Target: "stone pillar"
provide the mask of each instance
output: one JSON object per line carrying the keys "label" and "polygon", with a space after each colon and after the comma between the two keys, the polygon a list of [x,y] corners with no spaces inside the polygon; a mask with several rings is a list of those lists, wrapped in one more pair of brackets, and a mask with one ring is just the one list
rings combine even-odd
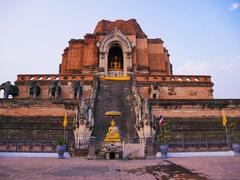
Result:
{"label": "stone pillar", "polygon": [[154,151],[153,147],[154,143],[154,138],[152,137],[147,137],[146,140],[146,146],[145,144],[146,151],[146,155],[145,155],[147,159],[151,159],[154,158]]}
{"label": "stone pillar", "polygon": [[123,76],[127,76],[127,72],[128,62],[127,53],[125,52],[123,52]]}
{"label": "stone pillar", "polygon": [[120,152],[115,152],[115,159],[119,159],[119,156]]}
{"label": "stone pillar", "polygon": [[110,158],[110,152],[106,152],[105,156],[106,154],[106,157],[105,157],[108,161]]}
{"label": "stone pillar", "polygon": [[96,159],[96,153],[95,155],[96,147],[96,137],[92,136],[91,135],[90,139],[88,153],[88,159]]}

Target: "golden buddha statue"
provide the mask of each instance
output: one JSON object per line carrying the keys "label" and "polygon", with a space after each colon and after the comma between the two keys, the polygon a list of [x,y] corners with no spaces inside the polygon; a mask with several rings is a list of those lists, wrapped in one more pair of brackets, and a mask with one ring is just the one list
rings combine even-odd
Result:
{"label": "golden buddha statue", "polygon": [[112,61],[110,67],[112,68],[110,69],[116,70],[120,70],[122,67],[121,62],[119,61],[117,56],[114,56],[114,61]]}
{"label": "golden buddha statue", "polygon": [[105,142],[119,142],[121,141],[120,134],[115,122],[114,118],[112,118],[111,125],[109,128],[105,138]]}

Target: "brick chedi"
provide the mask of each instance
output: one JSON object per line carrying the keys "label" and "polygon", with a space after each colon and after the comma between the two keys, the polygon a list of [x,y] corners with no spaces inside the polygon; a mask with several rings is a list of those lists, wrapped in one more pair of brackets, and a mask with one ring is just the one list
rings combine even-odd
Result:
{"label": "brick chedi", "polygon": [[[119,74],[126,76],[134,74],[140,85],[139,91],[144,98],[177,99],[213,99],[213,92],[211,78],[210,76],[190,76],[172,75],[172,66],[169,60],[169,55],[168,50],[164,47],[163,42],[160,38],[154,39],[149,39],[140,27],[136,20],[132,19],[127,21],[119,20],[113,22],[104,20],[100,21],[97,25],[93,34],[86,34],[84,39],[70,39],[68,48],[65,48],[62,58],[62,63],[60,64],[59,75],[18,75],[17,83],[21,89],[20,94],[17,98],[22,98],[27,97],[27,86],[22,87],[22,82],[31,79],[37,80],[56,79],[72,81],[72,77],[76,77],[76,79],[83,78],[85,80],[93,78],[93,75],[104,76],[115,76]],[[119,57],[123,67],[118,71],[110,70],[111,59],[110,54],[115,57],[114,53],[119,54],[118,51],[121,51]],[[44,87],[42,89],[41,98],[48,98],[48,89],[49,83]],[[64,93],[61,98],[70,98],[70,93]]]}
{"label": "brick chedi", "polygon": [[[67,112],[69,121],[67,134],[68,140],[74,149],[79,149],[79,141],[89,140],[91,136],[96,136],[99,140],[103,139],[109,123],[104,116],[105,111],[122,111],[121,120],[116,120],[122,139],[131,139],[138,138],[145,139],[149,137],[153,138],[157,130],[157,119],[161,114],[169,121],[173,130],[178,136],[201,135],[213,132],[213,136],[224,136],[224,132],[219,121],[221,117],[221,111],[224,110],[230,121],[240,118],[240,100],[219,99],[213,99],[213,84],[209,75],[173,75],[173,68],[168,50],[164,46],[164,42],[160,38],[152,39],[148,38],[134,18],[126,21],[122,20],[111,21],[105,20],[98,22],[94,32],[86,34],[83,39],[71,39],[68,46],[64,49],[59,67],[59,74],[19,74],[14,86],[9,82],[3,83],[0,88],[4,90],[4,99],[0,99],[0,138],[5,139],[24,139],[28,138],[39,139],[56,139],[62,132],[62,121],[64,113]],[[12,95],[12,99],[7,98]]]}
{"label": "brick chedi", "polygon": [[94,34],[86,34],[84,39],[73,39],[69,41],[69,47],[65,48],[63,55],[62,63],[60,65],[60,74],[68,74],[87,72],[95,70],[98,70],[100,58],[99,54],[102,51],[96,45],[107,37],[111,34],[118,36],[123,39],[122,46],[130,46],[131,50],[129,55],[128,64],[126,64],[126,69],[131,70],[135,67],[135,71],[139,71],[144,70],[149,71],[153,74],[164,75],[171,75],[170,68],[169,55],[167,50],[163,47],[163,41],[160,39],[148,39],[147,37],[140,27],[136,20],[132,19],[127,21],[119,20],[114,22],[103,20],[98,23],[95,29]]}

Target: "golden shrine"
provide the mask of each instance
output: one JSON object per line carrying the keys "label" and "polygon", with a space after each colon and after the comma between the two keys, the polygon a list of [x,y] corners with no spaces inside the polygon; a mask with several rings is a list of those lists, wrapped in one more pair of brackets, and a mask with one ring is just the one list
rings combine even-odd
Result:
{"label": "golden shrine", "polygon": [[111,126],[109,128],[105,138],[105,142],[120,142],[121,140],[120,133],[118,127],[117,128],[116,123],[114,117],[116,116],[120,116],[121,114],[121,112],[113,111],[109,111],[105,113],[105,116],[110,116],[112,117]]}

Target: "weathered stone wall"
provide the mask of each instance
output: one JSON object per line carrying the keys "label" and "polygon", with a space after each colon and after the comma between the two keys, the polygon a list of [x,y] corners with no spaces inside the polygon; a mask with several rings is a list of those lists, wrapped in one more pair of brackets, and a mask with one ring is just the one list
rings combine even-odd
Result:
{"label": "weathered stone wall", "polygon": [[96,34],[98,35],[110,33],[112,31],[116,28],[121,30],[124,34],[129,35],[134,35],[139,38],[145,38],[147,37],[143,31],[142,30],[140,26],[135,19],[130,19],[126,21],[122,20],[118,20],[114,21],[103,20],[99,21],[96,27],[95,26],[94,34]]}
{"label": "weathered stone wall", "polygon": [[136,44],[136,50],[137,60],[137,64],[135,65],[146,66],[148,67],[149,66],[148,61],[148,55],[147,44],[147,40],[146,38],[144,39],[137,39]]}
{"label": "weathered stone wall", "polygon": [[87,70],[90,71],[96,71],[99,65],[99,58],[98,49],[96,45],[98,41],[100,41],[116,28],[126,35],[132,45],[136,45],[131,54],[132,59],[132,63],[135,68],[134,69],[139,71],[146,70],[154,72],[155,74],[166,75],[170,75],[170,67],[169,56],[167,50],[163,46],[163,41],[160,39],[148,39],[147,37],[136,20],[132,19],[127,21],[120,20],[114,21],[109,21],[103,20],[98,23],[95,29],[94,34],[86,34],[83,39],[72,39],[69,41],[69,45],[64,51],[62,58],[62,62],[60,65],[60,74],[74,74],[84,72]]}
{"label": "weathered stone wall", "polygon": [[83,62],[83,67],[89,68],[90,67],[97,67],[98,65],[98,61],[97,46],[96,47],[97,39],[96,40],[95,35],[91,35],[87,36],[86,34],[85,39],[85,45],[84,56],[82,60]]}
{"label": "weathered stone wall", "polygon": [[[139,75],[138,74],[136,78],[139,85],[139,92],[143,98],[153,98],[150,92],[151,85],[157,85],[159,95],[156,96],[160,99],[213,99],[213,90],[212,88],[213,84],[210,76],[155,76],[146,74],[146,76]],[[83,85],[83,97],[89,99],[92,89],[92,85],[94,76],[90,75],[28,75],[19,75],[16,83],[18,85],[20,94],[15,98],[31,98],[28,94],[29,89],[29,85],[31,81],[36,81],[41,89],[41,95],[37,98],[45,99],[49,99],[49,89],[51,82],[57,78],[60,84],[62,90],[59,99],[73,99],[72,90],[72,81],[80,81]]]}
{"label": "weathered stone wall", "polygon": [[178,75],[172,76],[159,76],[147,75],[143,76],[141,75],[137,75],[136,79],[138,84],[140,94],[141,94],[142,98],[153,98],[152,87],[156,87],[154,90],[155,98],[158,99],[213,99],[213,84],[211,81],[211,77],[209,76],[176,76]]}
{"label": "weathered stone wall", "polygon": [[[203,87],[191,86],[187,87],[185,86],[173,87],[170,86],[166,87],[159,87],[159,99],[212,99],[213,97],[212,93],[209,92],[211,88],[207,87]],[[139,88],[139,91],[143,99],[144,98],[154,98],[150,96],[149,90],[150,86],[144,86]]]}
{"label": "weathered stone wall", "polygon": [[33,99],[13,99],[11,100],[0,100],[0,139],[19,139],[17,140],[29,139],[42,140],[40,139],[49,140],[56,140],[59,136],[63,136],[63,121],[64,113],[67,112],[68,122],[68,127],[67,125],[68,133],[68,139],[73,141],[73,127],[72,123],[75,116],[75,106],[80,102],[76,101],[57,101]]}
{"label": "weathered stone wall", "polygon": [[240,130],[240,100],[177,100],[155,100],[151,99],[153,100],[149,100],[150,105],[152,114],[158,118],[162,114],[164,118],[164,121],[170,124],[170,128],[173,133],[173,139],[177,140],[188,139],[194,140],[192,139],[200,140],[198,139],[218,140],[222,140],[226,139],[225,128],[222,124],[222,111],[224,111],[229,123],[234,120],[236,121],[237,129]]}
{"label": "weathered stone wall", "polygon": [[221,123],[222,111],[224,111],[226,116],[230,118],[240,118],[240,100],[221,100],[216,99],[212,100],[208,100],[204,99],[200,100],[178,100],[174,99],[176,100],[150,100],[151,108],[152,113],[158,118],[161,114],[162,115],[167,118],[204,118],[218,118]]}
{"label": "weathered stone wall", "polygon": [[[51,86],[51,82],[57,78],[57,81],[59,81],[61,89],[61,93],[59,99],[74,99],[72,89],[72,82],[75,81],[80,81],[82,84],[82,96],[88,99],[90,96],[92,89],[92,85],[94,77],[95,76],[79,76],[81,75],[75,76],[73,75],[69,76],[63,75],[65,76],[51,75],[18,75],[18,80],[17,78],[16,84],[19,88],[19,96],[15,97],[19,99],[24,98],[31,98],[28,93],[31,81],[35,81],[40,88],[41,92],[38,98],[43,99],[49,99],[49,87]],[[39,81],[39,77],[41,78]],[[52,78],[50,79],[47,78]]]}
{"label": "weathered stone wall", "polygon": [[77,41],[71,40],[73,41],[69,41],[69,47],[67,51],[66,52],[66,59],[63,63],[65,66],[66,71],[79,72],[79,71],[82,67],[83,64],[82,61],[84,53],[85,46],[81,41]]}
{"label": "weathered stone wall", "polygon": [[22,117],[43,116],[50,117],[48,116],[57,117],[64,116],[64,113],[67,112],[69,116],[70,116],[74,117],[75,115],[74,106],[81,102],[74,100],[50,100],[44,99],[46,100],[40,99],[12,99],[6,100],[0,99],[0,114],[1,116]]}
{"label": "weathered stone wall", "polygon": [[[63,116],[56,117],[50,116],[34,116],[30,117],[24,116],[15,117],[11,116],[0,116],[0,140],[52,140],[56,140],[61,136],[63,137]],[[67,134],[68,140],[73,141],[73,124],[72,126],[73,119],[72,117],[68,117]]]}
{"label": "weathered stone wall", "polygon": [[169,75],[171,74],[170,69],[169,58],[168,53],[165,49],[163,45],[163,41],[160,39],[148,39],[148,63],[150,68],[150,72],[153,73],[160,75]]}

